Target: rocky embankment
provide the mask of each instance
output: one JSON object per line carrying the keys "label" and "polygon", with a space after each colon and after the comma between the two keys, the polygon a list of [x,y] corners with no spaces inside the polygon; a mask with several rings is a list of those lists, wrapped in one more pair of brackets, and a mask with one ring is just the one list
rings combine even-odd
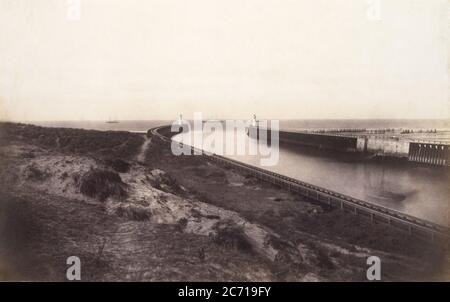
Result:
{"label": "rocky embankment", "polygon": [[400,234],[381,226],[371,226],[357,217],[330,210],[252,178],[204,161],[201,157],[176,157],[156,139],[125,132],[104,132],[73,129],[47,128],[3,122],[0,126],[0,237],[0,279],[39,280],[64,280],[66,267],[65,259],[73,254],[81,258],[83,270],[83,280],[226,280],[311,281],[334,280],[365,280],[366,258],[374,254],[382,259],[384,280],[445,279],[448,260],[446,252],[440,248],[424,247]]}

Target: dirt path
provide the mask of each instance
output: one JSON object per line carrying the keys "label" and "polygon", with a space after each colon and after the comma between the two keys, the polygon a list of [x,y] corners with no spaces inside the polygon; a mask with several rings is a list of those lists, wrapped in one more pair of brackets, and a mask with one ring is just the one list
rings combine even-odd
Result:
{"label": "dirt path", "polygon": [[148,147],[151,142],[152,139],[145,136],[145,140],[141,147],[141,148],[136,158],[138,162],[144,163],[145,159],[145,157],[146,151]]}

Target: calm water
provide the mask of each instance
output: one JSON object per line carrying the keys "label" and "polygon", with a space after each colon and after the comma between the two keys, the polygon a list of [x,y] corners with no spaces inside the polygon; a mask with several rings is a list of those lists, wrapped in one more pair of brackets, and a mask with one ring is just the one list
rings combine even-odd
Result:
{"label": "calm water", "polygon": [[[450,174],[448,169],[443,169],[405,164],[384,162],[348,161],[330,156],[314,154],[299,147],[293,148],[281,147],[278,165],[263,168],[370,202],[384,206],[444,225],[449,225]],[[298,121],[280,121],[280,128],[285,129],[342,128],[375,128],[450,129],[449,121],[411,120],[306,120]],[[38,123],[47,126],[69,127],[102,130],[116,130],[145,131],[152,127],[167,124],[167,121],[128,121],[115,124],[109,124],[102,122],[68,122]],[[260,156],[246,156],[228,155],[226,156],[260,167]],[[246,137],[246,144],[256,144],[256,142]],[[231,142],[223,141],[224,145]],[[180,136],[175,139],[181,140]]]}
{"label": "calm water", "polygon": [[[281,148],[278,165],[263,168],[357,198],[394,209],[438,223],[448,225],[449,198],[450,193],[448,169],[436,169],[429,167],[381,162],[351,162],[328,156],[318,156],[305,151],[300,148],[293,149]],[[234,158],[259,167],[259,158],[255,156],[231,156]]]}

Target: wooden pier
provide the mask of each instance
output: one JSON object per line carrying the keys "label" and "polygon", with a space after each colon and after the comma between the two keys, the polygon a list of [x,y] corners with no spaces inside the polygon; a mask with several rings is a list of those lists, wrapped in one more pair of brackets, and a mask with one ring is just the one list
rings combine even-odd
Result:
{"label": "wooden pier", "polygon": [[411,142],[409,146],[409,150],[408,159],[410,161],[428,164],[432,165],[445,166],[450,166],[450,145],[446,144],[431,142]]}

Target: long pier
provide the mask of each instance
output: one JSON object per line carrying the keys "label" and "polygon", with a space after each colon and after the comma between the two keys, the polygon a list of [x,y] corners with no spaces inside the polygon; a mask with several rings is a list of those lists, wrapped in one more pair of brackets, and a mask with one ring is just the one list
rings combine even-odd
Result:
{"label": "long pier", "polygon": [[[361,200],[289,177],[218,155],[205,152],[193,146],[189,146],[194,153],[192,154],[202,154],[206,159],[223,165],[232,167],[242,172],[247,173],[259,179],[278,186],[287,190],[301,195],[331,208],[338,208],[343,211],[366,217],[373,223],[382,223],[403,231],[412,236],[429,241],[447,244],[450,238],[450,228],[397,211]],[[163,126],[150,129],[146,134],[160,138],[163,142],[172,143],[171,137],[177,134],[170,131],[170,126]]]}
{"label": "long pier", "polygon": [[[321,133],[297,131],[284,131],[279,131],[279,141],[287,143],[313,147],[320,149],[342,152],[374,154],[373,155],[396,158],[404,158],[411,162],[416,162],[434,166],[450,166],[450,144],[442,142],[436,142],[414,141],[395,139],[383,137],[373,137],[366,135],[354,135],[338,133]],[[259,131],[270,131],[270,129],[262,128],[258,126],[248,126],[248,135],[254,139],[259,139]],[[269,139],[269,132],[267,136]]]}
{"label": "long pier", "polygon": [[[337,151],[346,152],[357,152],[357,137],[354,137],[341,135],[318,133],[311,133],[296,131],[279,131],[279,141],[282,142],[294,144],[300,144],[306,146],[315,147],[320,149]],[[258,139],[259,137],[259,131],[270,131],[270,129],[263,128],[258,126],[248,126],[248,134],[251,138]],[[270,139],[270,133],[267,134],[268,139]]]}

